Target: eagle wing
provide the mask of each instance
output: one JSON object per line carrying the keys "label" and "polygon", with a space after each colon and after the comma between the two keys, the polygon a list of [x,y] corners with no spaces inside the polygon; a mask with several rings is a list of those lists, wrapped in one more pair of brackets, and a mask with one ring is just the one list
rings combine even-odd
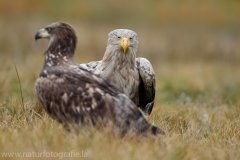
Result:
{"label": "eagle wing", "polygon": [[136,58],[136,63],[137,69],[139,73],[140,80],[139,91],[139,107],[148,115],[150,115],[154,104],[155,95],[156,89],[156,85],[155,74],[152,66],[150,62],[145,58]]}
{"label": "eagle wing", "polygon": [[81,124],[95,125],[99,123],[105,125],[110,124],[114,124],[114,132],[118,134],[124,134],[130,132],[139,134],[146,133],[149,129],[154,134],[161,133],[161,134],[165,133],[160,129],[149,124],[133,102],[125,95],[118,91],[114,85],[102,78],[87,71],[80,69],[76,72],[65,69],[57,69],[52,67],[43,73],[42,73],[35,84],[37,95],[48,114],[54,119],[61,123],[74,124],[80,125]]}
{"label": "eagle wing", "polygon": [[87,70],[95,73],[99,73],[100,72],[100,68],[102,63],[102,61],[94,61],[92,62],[87,63],[83,64],[80,64],[80,68],[81,67]]}
{"label": "eagle wing", "polygon": [[38,97],[49,115],[56,120],[61,123],[74,123],[78,124],[83,123],[90,123],[94,124],[100,119],[104,119],[103,115],[107,114],[106,118],[112,114],[112,108],[109,107],[110,103],[106,101],[106,92],[112,96],[117,94],[117,93],[112,86],[96,76],[91,76],[88,74],[81,76],[85,71],[78,74],[73,72],[58,70],[60,69],[51,69],[53,68],[47,70],[47,74],[42,74],[40,78],[36,82],[35,86],[37,93]]}

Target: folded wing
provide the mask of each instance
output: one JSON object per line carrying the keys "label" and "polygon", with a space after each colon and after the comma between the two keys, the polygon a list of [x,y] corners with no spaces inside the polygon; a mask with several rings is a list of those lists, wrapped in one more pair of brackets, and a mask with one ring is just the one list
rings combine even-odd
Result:
{"label": "folded wing", "polygon": [[150,62],[145,58],[136,58],[136,63],[140,78],[139,93],[139,107],[148,115],[150,115],[154,104],[155,95],[156,89],[156,85],[155,74],[152,66]]}
{"label": "folded wing", "polygon": [[114,85],[98,76],[86,71],[76,72],[52,68],[47,71],[47,74],[42,74],[40,78],[36,82],[35,86],[38,97],[46,110],[52,118],[61,123],[65,123],[73,125],[82,125],[80,124],[94,125],[99,124],[104,125],[113,124],[114,130],[117,134],[125,134],[131,132],[138,134],[142,134],[150,132],[154,134],[159,133],[165,133],[157,127],[157,132],[155,126],[151,126],[146,120],[137,107],[128,97],[117,90]]}

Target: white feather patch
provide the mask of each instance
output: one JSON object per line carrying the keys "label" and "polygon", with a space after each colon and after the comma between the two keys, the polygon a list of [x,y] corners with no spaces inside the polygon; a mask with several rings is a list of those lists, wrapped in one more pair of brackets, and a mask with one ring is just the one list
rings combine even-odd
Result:
{"label": "white feather patch", "polygon": [[78,106],[77,105],[76,109],[79,114],[80,112],[80,107]]}
{"label": "white feather patch", "polygon": [[66,104],[68,101],[68,97],[67,93],[64,93],[62,97],[62,98]]}
{"label": "white feather patch", "polygon": [[47,62],[46,64],[47,66],[51,66],[54,65],[50,62]]}

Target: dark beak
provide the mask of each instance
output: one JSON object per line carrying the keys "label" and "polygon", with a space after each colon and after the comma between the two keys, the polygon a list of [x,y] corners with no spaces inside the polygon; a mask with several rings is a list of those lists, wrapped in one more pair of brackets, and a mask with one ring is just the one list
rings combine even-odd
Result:
{"label": "dark beak", "polygon": [[46,29],[44,28],[42,29],[41,29],[36,33],[35,38],[36,42],[38,39],[45,38],[49,38],[50,36],[50,35]]}
{"label": "dark beak", "polygon": [[38,31],[35,36],[35,41],[38,42],[36,41],[42,37],[39,35],[41,35],[39,31]]}

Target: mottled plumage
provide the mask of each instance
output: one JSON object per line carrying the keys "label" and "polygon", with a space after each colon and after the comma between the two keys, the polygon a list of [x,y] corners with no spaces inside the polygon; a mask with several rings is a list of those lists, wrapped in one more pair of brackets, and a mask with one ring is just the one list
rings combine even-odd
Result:
{"label": "mottled plumage", "polygon": [[49,46],[45,53],[45,60],[43,68],[35,84],[36,93],[45,110],[51,117],[59,122],[72,126],[75,128],[84,125],[96,126],[97,125],[103,126],[110,125],[113,127],[113,131],[118,135],[130,133],[145,135],[148,133],[157,134],[163,134],[164,132],[160,129],[149,124],[133,102],[128,97],[122,93],[112,84],[103,78],[81,68],[73,59],[74,52],[77,42],[77,38],[73,29],[69,24],[58,22],[50,25],[38,31],[35,37],[36,40],[40,38],[49,38]]}
{"label": "mottled plumage", "polygon": [[116,30],[110,31],[106,50],[102,61],[97,61],[86,64],[81,64],[82,67],[88,70],[101,75],[109,79],[123,92],[138,106],[143,110],[146,115],[150,115],[154,104],[155,93],[156,83],[155,78],[155,74],[153,68],[151,64],[147,59],[143,58],[136,58],[136,54],[138,45],[138,38],[137,34],[133,31],[125,29],[118,29]]}

